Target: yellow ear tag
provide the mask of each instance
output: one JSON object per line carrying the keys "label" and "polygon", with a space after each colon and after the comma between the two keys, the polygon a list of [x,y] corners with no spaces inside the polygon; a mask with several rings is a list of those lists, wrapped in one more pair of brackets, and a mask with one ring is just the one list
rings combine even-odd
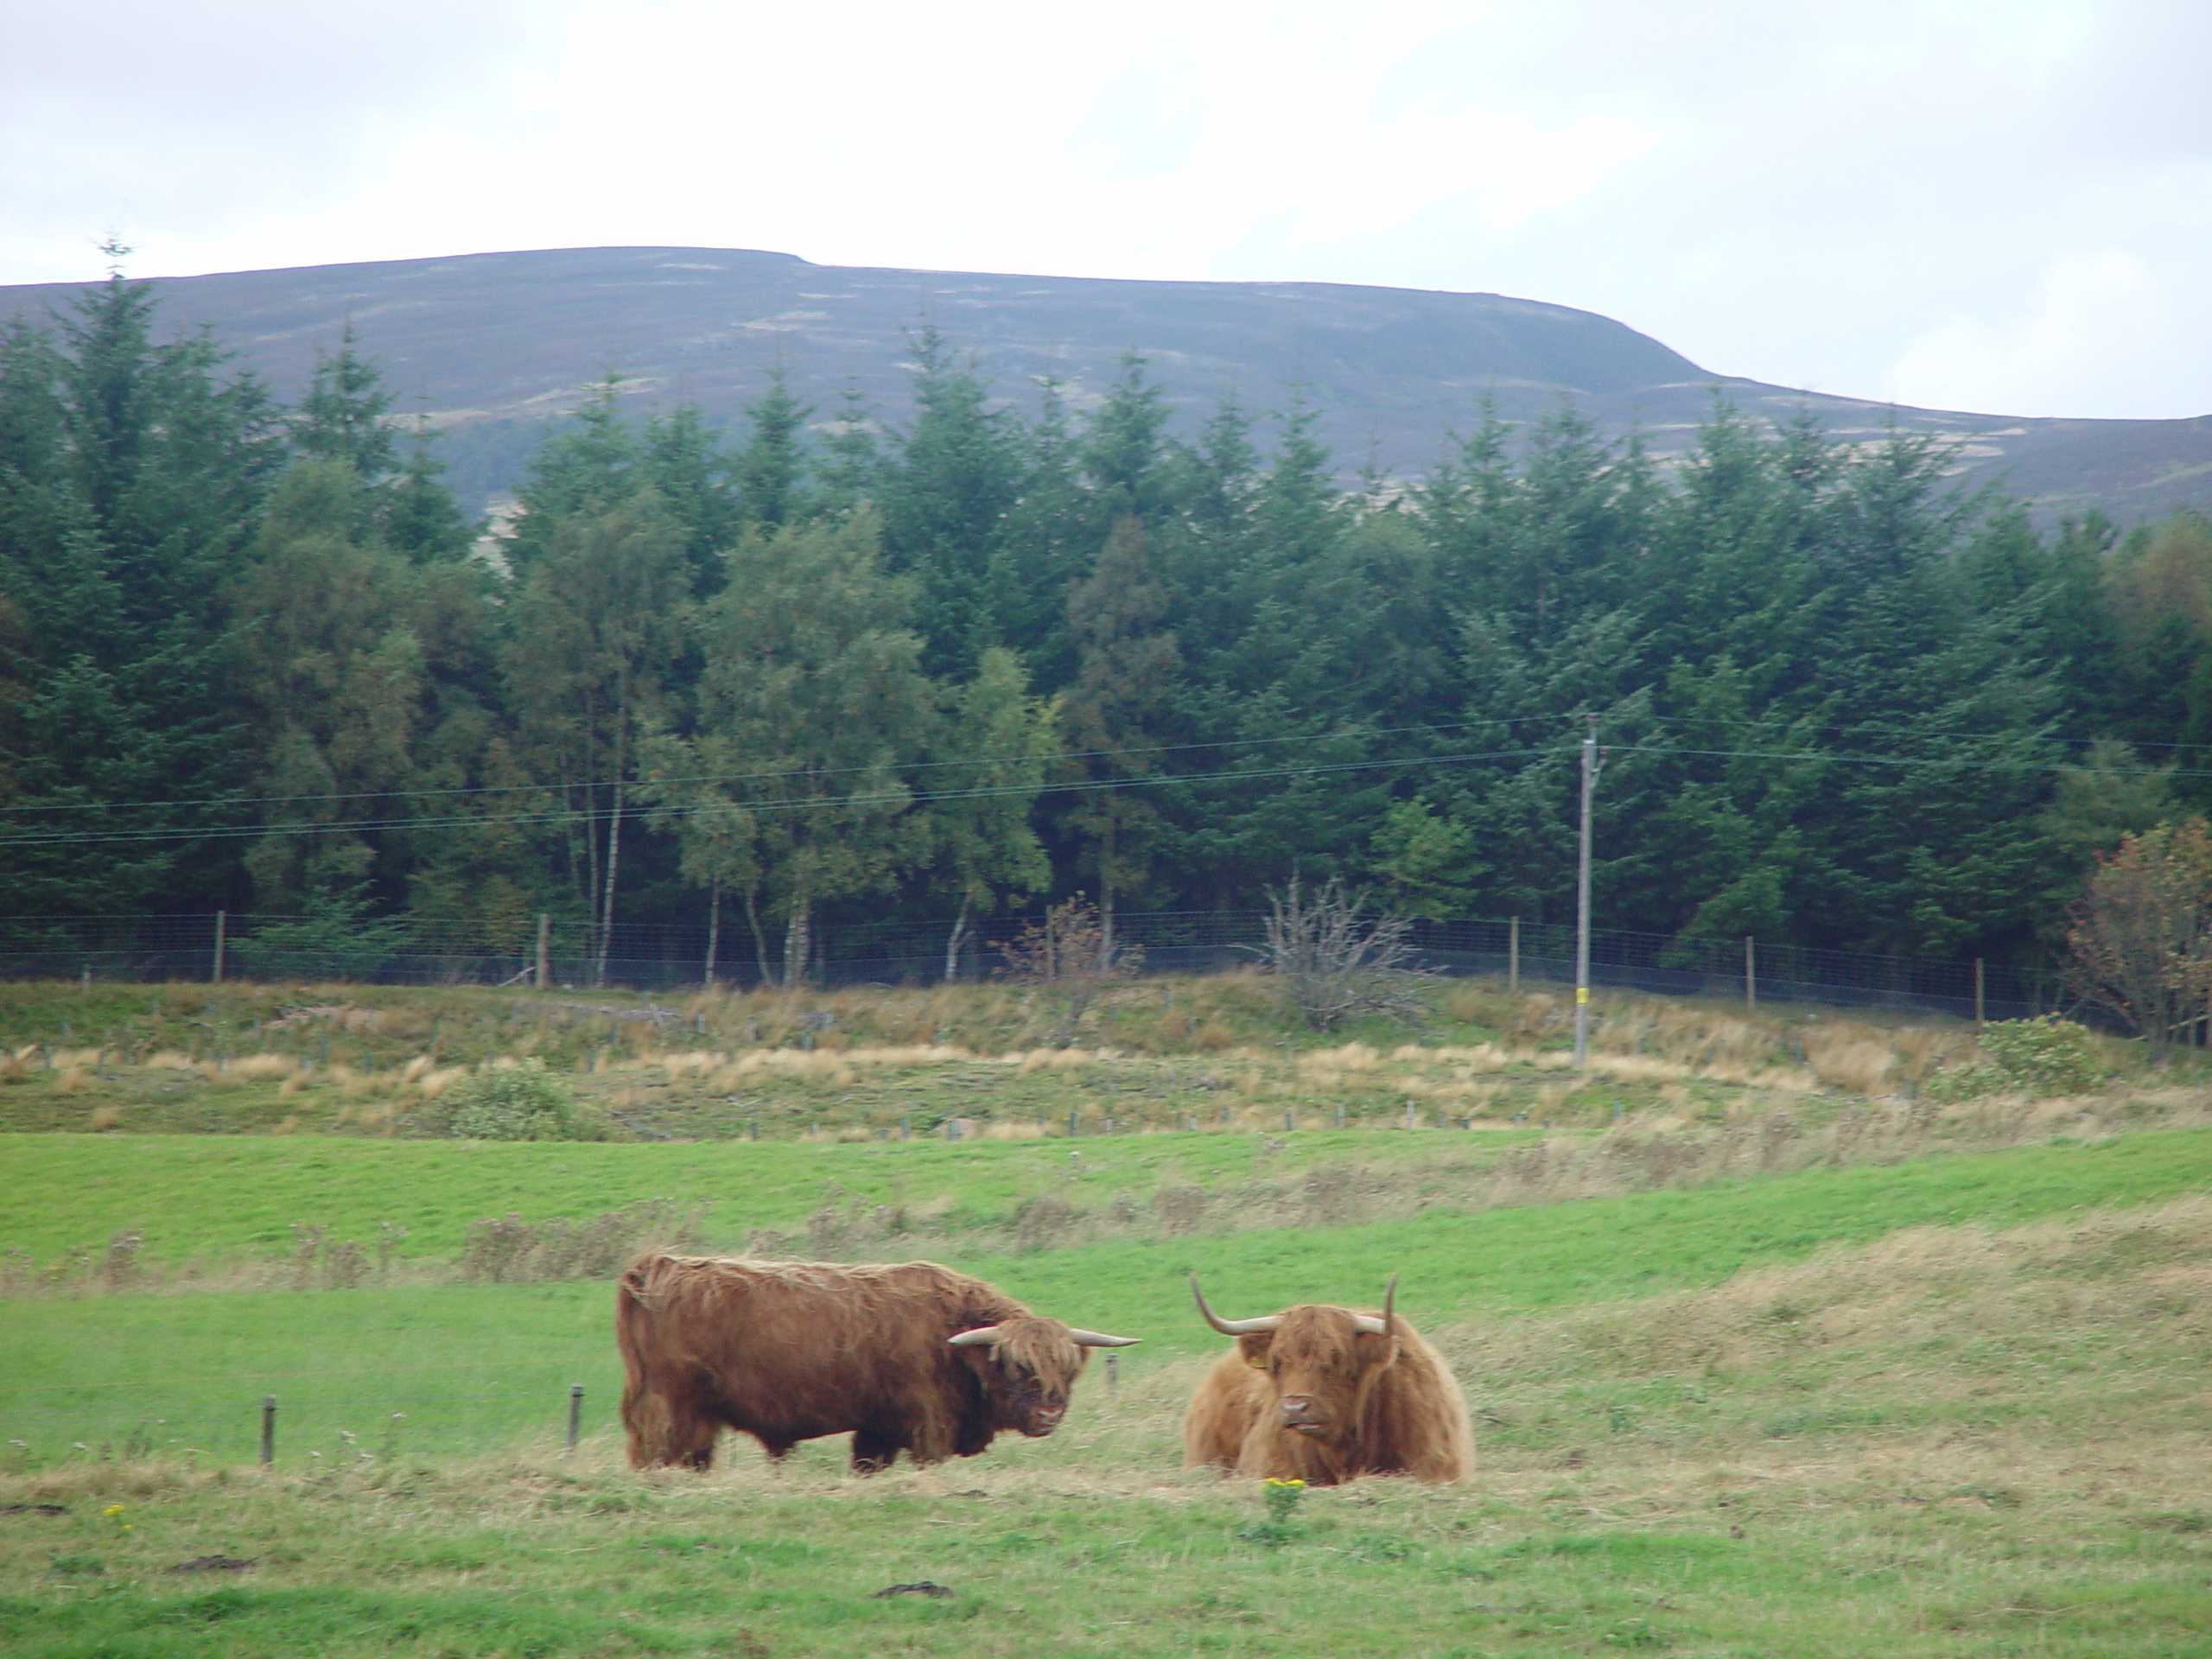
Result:
{"label": "yellow ear tag", "polygon": [[1264,1370],[1268,1368],[1266,1359],[1262,1357],[1248,1357],[1246,1363],[1254,1369]]}

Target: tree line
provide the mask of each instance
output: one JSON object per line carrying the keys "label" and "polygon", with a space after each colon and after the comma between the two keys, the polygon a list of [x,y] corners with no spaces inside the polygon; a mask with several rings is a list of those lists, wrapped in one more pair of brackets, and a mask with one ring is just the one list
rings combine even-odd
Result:
{"label": "tree line", "polygon": [[824,924],[855,916],[944,919],[950,962],[982,916],[1084,891],[1101,909],[1250,910],[1293,875],[1349,881],[1401,915],[1562,917],[1572,904],[1578,741],[1593,731],[1608,753],[1597,804],[1597,903],[1607,925],[1893,952],[2031,959],[2064,937],[2066,906],[2100,853],[2204,801],[2212,734],[2212,525],[2190,515],[2126,532],[2094,511],[2040,531],[2017,501],[1950,487],[1942,442],[1904,434],[1851,445],[1805,420],[1769,428],[1716,401],[1692,449],[1672,461],[1600,434],[1570,406],[1520,429],[1478,413],[1423,479],[1343,481],[1308,406],[1264,417],[1228,397],[1185,436],[1140,357],[1096,398],[1046,382],[1006,398],[933,329],[917,333],[912,416],[894,427],[854,401],[813,408],[774,375],[730,433],[687,407],[631,421],[612,378],[540,446],[504,526],[470,524],[348,332],[289,409],[202,334],[162,339],[149,287],[117,276],[0,341],[0,906],[18,917],[249,910],[359,929],[461,916],[520,941],[540,911],[590,923],[706,919],[774,977],[804,974]]}

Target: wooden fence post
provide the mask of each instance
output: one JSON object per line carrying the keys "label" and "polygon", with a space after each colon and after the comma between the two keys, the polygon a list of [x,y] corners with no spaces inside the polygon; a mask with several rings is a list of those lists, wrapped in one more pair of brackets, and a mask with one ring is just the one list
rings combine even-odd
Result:
{"label": "wooden fence post", "polygon": [[227,915],[226,911],[219,910],[216,914],[211,980],[214,983],[220,983],[224,980]]}
{"label": "wooden fence post", "polygon": [[572,1455],[578,1444],[582,1402],[585,1391],[583,1384],[575,1383],[570,1385],[566,1435],[566,1451]]}
{"label": "wooden fence post", "polygon": [[550,913],[540,912],[537,920],[537,944],[535,970],[535,988],[541,989],[546,988],[550,982],[549,962],[550,951]]}
{"label": "wooden fence post", "polygon": [[265,1395],[263,1402],[259,1460],[264,1465],[273,1465],[275,1445],[275,1433],[277,1403],[276,1395]]}
{"label": "wooden fence post", "polygon": [[1520,930],[1519,918],[1516,915],[1510,918],[1509,923],[1509,991],[1517,993],[1520,974]]}
{"label": "wooden fence post", "polygon": [[1752,936],[1746,935],[1744,941],[1745,960],[1744,976],[1745,1004],[1747,1011],[1754,1011],[1757,1006],[1755,944]]}
{"label": "wooden fence post", "polygon": [[1974,1019],[1978,1028],[1985,1023],[1985,960],[1978,957],[1974,961]]}

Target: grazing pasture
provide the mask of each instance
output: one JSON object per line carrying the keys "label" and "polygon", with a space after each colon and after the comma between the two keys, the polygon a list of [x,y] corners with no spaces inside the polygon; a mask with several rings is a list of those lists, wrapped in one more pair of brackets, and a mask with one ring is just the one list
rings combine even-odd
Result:
{"label": "grazing pasture", "polygon": [[[1058,1434],[929,1471],[852,1478],[832,1443],[800,1446],[779,1475],[742,1456],[713,1475],[631,1475],[603,1428],[564,1459],[551,1435],[497,1456],[282,1458],[271,1471],[183,1457],[79,1456],[0,1476],[0,1640],[12,1651],[76,1655],[448,1654],[1605,1654],[1633,1648],[1695,1655],[2180,1656],[2201,1652],[2212,1615],[2212,1503],[2203,1459],[2212,1201],[2188,1198],[2151,1208],[2077,1212],[2020,1228],[1916,1227],[1688,1289],[1447,1320],[1437,1331],[1476,1411],[1478,1473],[1458,1489],[1379,1480],[1307,1492],[1271,1515],[1256,1486],[1176,1470],[1175,1421],[1205,1357],[1189,1352],[1130,1369],[1110,1395],[1093,1376]],[[226,1300],[342,1302],[354,1293]]]}
{"label": "grazing pasture", "polygon": [[[1261,989],[1233,981],[1146,991],[1075,1051],[1022,1049],[1013,991],[705,1000],[670,1017],[598,1020],[599,1052],[557,1051],[554,1012],[495,993],[390,994],[389,1019],[287,1012],[276,993],[225,987],[204,1014],[220,1030],[196,1058],[168,1028],[73,1055],[25,1035],[0,1095],[1,1651],[126,1659],[272,1655],[1349,1655],[2043,1656],[2180,1659],[2212,1643],[2212,1125],[2187,1056],[2155,1076],[2113,1044],[2108,1078],[2068,1097],[1976,1094],[1943,1081],[1980,1058],[1965,1028],[1618,1001],[1588,1080],[1561,1077],[1542,1000],[1473,988],[1448,1030],[1267,1040]],[[795,1257],[940,1260],[1059,1319],[1144,1340],[1087,1372],[1058,1432],[923,1471],[851,1477],[842,1440],[802,1443],[777,1473],[741,1440],[708,1476],[623,1466],[609,1279],[624,1254],[650,1242]],[[1225,1344],[1191,1309],[1184,1274],[1196,1267],[1217,1306],[1241,1315],[1317,1299],[1374,1307],[1395,1271],[1401,1308],[1448,1359],[1474,1414],[1476,1475],[1458,1487],[1374,1479],[1301,1492],[1180,1470],[1182,1407]],[[554,1059],[610,1139],[518,1144],[410,1138],[404,1125],[436,1077]],[[45,988],[0,1019],[48,1023],[73,993]],[[264,1395],[277,1397],[274,1465],[256,1463]],[[581,1443],[563,1452],[570,1387],[582,1384]]]}

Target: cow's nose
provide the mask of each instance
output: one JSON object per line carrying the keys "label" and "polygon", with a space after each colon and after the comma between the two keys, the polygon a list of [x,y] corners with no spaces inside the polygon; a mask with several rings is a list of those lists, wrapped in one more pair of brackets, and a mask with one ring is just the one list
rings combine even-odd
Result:
{"label": "cow's nose", "polygon": [[1287,1424],[1294,1425],[1315,1421],[1319,1416],[1310,1397],[1300,1395],[1286,1395],[1279,1400],[1278,1410],[1282,1421]]}

